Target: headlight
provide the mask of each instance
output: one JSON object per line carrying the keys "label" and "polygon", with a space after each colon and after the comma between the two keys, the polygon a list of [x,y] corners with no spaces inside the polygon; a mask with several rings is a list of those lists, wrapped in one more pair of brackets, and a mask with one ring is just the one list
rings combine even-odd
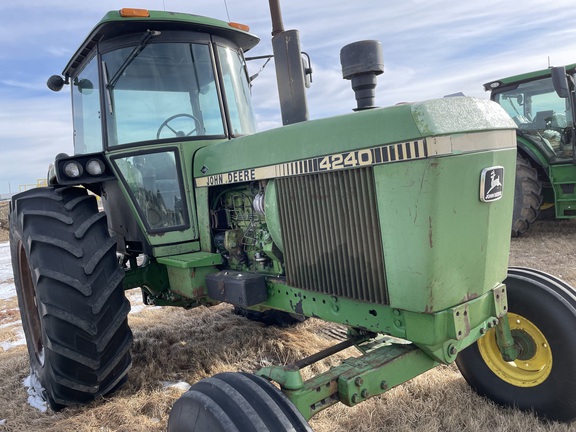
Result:
{"label": "headlight", "polygon": [[91,159],[86,165],[86,171],[90,174],[94,176],[98,176],[104,173],[105,169],[104,163],[101,161],[97,159]]}
{"label": "headlight", "polygon": [[82,167],[78,162],[74,161],[69,161],[71,162],[67,162],[64,166],[64,172],[68,177],[72,178],[76,178],[80,177],[83,172],[83,168]]}
{"label": "headlight", "polygon": [[56,184],[65,185],[70,185],[91,184],[100,183],[115,179],[115,175],[109,167],[103,153],[81,154],[71,156],[62,153],[56,156],[55,163]]}

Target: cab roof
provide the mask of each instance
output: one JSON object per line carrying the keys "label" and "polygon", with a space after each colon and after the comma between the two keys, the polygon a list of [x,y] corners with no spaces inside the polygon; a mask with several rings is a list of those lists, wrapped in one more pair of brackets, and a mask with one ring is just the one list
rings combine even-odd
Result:
{"label": "cab roof", "polygon": [[[551,76],[551,68],[547,68],[540,70],[531,72],[512,76],[505,78],[488,82],[484,84],[485,91],[489,91],[508,85],[513,84],[517,84],[530,81],[544,77]],[[576,62],[565,66],[567,72],[574,73],[576,69]]]}
{"label": "cab roof", "polygon": [[259,41],[258,37],[246,31],[241,30],[224,21],[197,15],[173,12],[146,10],[137,10],[148,13],[144,16],[137,16],[124,12],[133,10],[123,9],[108,12],[92,30],[72,57],[63,71],[63,75],[67,78],[73,75],[75,71],[83,62],[93,49],[97,43],[123,35],[135,33],[143,33],[149,30],[173,30],[202,32],[222,37],[232,41],[245,51],[254,47]]}

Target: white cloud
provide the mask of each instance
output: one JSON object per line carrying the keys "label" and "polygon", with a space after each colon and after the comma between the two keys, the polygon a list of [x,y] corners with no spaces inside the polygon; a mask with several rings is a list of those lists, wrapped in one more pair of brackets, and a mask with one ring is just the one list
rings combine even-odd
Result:
{"label": "white cloud", "polygon": [[45,52],[52,56],[59,57],[69,56],[72,55],[73,51],[67,48],[51,46],[47,46],[49,47],[45,47]]}
{"label": "white cloud", "polygon": [[0,84],[7,87],[13,87],[17,88],[37,91],[40,90],[45,90],[46,86],[45,82],[39,83],[41,82],[26,82],[9,79],[7,80],[0,80]]}

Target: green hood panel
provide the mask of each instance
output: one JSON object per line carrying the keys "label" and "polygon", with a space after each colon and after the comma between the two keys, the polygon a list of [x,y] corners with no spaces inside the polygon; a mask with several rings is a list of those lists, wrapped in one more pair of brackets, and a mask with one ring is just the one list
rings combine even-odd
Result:
{"label": "green hood panel", "polygon": [[326,119],[314,120],[295,124],[211,145],[198,151],[194,163],[194,177],[199,178],[271,165],[358,150],[393,144],[401,145],[421,140],[427,137],[481,131],[504,129],[515,129],[515,124],[500,106],[487,100],[463,97],[454,97],[357,112]]}

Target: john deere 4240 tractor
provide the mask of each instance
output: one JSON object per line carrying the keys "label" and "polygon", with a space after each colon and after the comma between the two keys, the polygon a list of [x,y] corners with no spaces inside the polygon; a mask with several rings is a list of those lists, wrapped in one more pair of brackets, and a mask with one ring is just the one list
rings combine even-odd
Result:
{"label": "john deere 4240 tractor", "polygon": [[[11,199],[10,238],[15,281],[32,370],[53,410],[89,402],[118,388],[127,380],[132,336],[126,320],[130,307],[123,291],[141,286],[146,304],[191,307],[230,303],[251,318],[295,321],[308,316],[348,326],[348,340],[293,364],[268,366],[253,373],[222,373],[196,383],[172,407],[169,430],[277,431],[310,429],[306,420],[337,402],[352,406],[384,392],[432,368],[455,361],[472,388],[501,404],[531,410],[548,419],[571,421],[576,417],[576,293],[564,283],[538,271],[507,267],[516,160],[516,125],[499,105],[487,100],[458,97],[380,108],[374,108],[375,77],[383,71],[381,48],[376,41],[355,42],[341,50],[343,77],[350,80],[358,101],[356,111],[333,118],[308,121],[304,90],[308,68],[303,66],[297,31],[284,31],[277,3],[271,0],[274,54],[284,126],[257,133],[244,54],[259,42],[244,26],[189,14],[129,9],[108,12],[70,59],[62,74],[49,79],[50,89],[71,88],[74,126],[74,155],[58,154],[49,173],[49,186],[20,193]],[[351,345],[363,353],[305,381],[300,369]],[[95,195],[100,197],[105,211],[99,211]]]}

